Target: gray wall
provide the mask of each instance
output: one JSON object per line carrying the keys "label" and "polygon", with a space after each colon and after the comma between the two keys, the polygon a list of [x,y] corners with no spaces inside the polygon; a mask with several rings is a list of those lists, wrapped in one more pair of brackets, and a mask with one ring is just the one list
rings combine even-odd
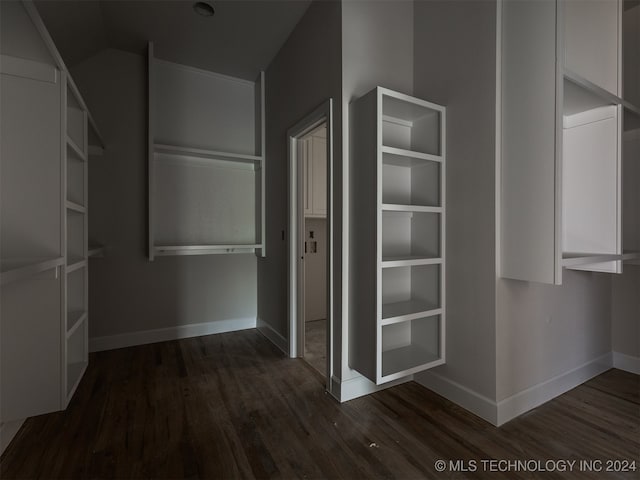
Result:
{"label": "gray wall", "polygon": [[[258,317],[284,338],[288,338],[288,159],[286,132],[315,108],[330,98],[334,98],[334,160],[335,170],[333,180],[336,186],[341,184],[341,106],[339,101],[341,89],[340,65],[341,39],[340,25],[341,5],[336,1],[317,1],[312,4],[274,59],[266,70],[266,213],[266,258],[258,259]],[[341,322],[341,232],[340,228],[342,207],[340,189],[336,188],[338,194],[334,196],[334,222],[336,226],[334,233],[334,266],[337,277],[334,287],[335,303],[334,313],[337,322]]]}
{"label": "gray wall", "polygon": [[[343,157],[349,159],[349,103],[365,94],[377,86],[389,88],[409,95],[413,93],[413,2],[383,0],[374,2],[353,0],[343,2],[342,15],[342,51]],[[348,326],[345,321],[341,326],[342,344],[341,358],[342,368],[339,378],[344,381],[361,375],[355,371],[350,369],[348,363]],[[351,209],[347,198],[344,205],[345,211],[349,213],[345,218],[345,233],[349,239],[349,230],[358,228],[358,212]],[[343,191],[348,192],[354,182],[358,182],[358,173],[347,160],[345,164]],[[357,273],[346,272],[350,283],[358,281]],[[359,245],[352,244],[348,247],[353,251]],[[351,311],[347,300],[344,311]],[[346,289],[345,296],[349,299],[349,293]]]}
{"label": "gray wall", "polygon": [[623,275],[612,275],[612,351],[633,357],[640,358],[640,266],[624,266]]}
{"label": "gray wall", "polygon": [[563,285],[556,286],[502,279],[498,279],[497,332],[497,387],[496,400],[500,401],[583,365],[611,351],[611,275],[563,270]]}
{"label": "gray wall", "polygon": [[147,191],[146,152],[146,58],[109,48],[72,69],[72,74],[105,139],[107,148],[104,156],[89,159],[89,221],[90,239],[105,244],[108,250],[104,259],[90,259],[89,297],[90,337],[96,337],[191,324],[256,317],[256,258],[252,255],[223,255],[157,258],[153,263],[146,259]]}
{"label": "gray wall", "polygon": [[[490,399],[495,398],[496,373],[495,276],[496,269],[495,234],[495,156],[496,46],[495,42],[496,8],[494,1],[415,1],[414,95],[447,106],[446,211],[447,215],[446,266],[446,365],[436,368],[434,372]],[[425,381],[425,375],[416,375],[417,381]]]}

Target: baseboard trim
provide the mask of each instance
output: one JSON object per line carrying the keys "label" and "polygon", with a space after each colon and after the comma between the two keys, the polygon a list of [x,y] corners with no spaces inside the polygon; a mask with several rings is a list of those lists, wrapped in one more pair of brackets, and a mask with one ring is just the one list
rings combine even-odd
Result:
{"label": "baseboard trim", "polygon": [[276,331],[267,323],[263,319],[258,318],[256,323],[256,327],[259,332],[272,343],[278,348],[286,355],[289,356],[289,342],[280,334]]}
{"label": "baseboard trim", "polygon": [[575,368],[529,388],[512,396],[497,402],[497,425],[500,426],[526,412],[533,409],[554,398],[563,394],[611,368],[613,364],[611,352],[597,358]]}
{"label": "baseboard trim", "polygon": [[380,385],[377,385],[362,375],[357,376],[343,381],[334,376],[331,377],[331,385],[330,392],[332,396],[342,403],[395,386],[407,382],[413,381],[413,375]]}
{"label": "baseboard trim", "polygon": [[196,324],[185,325],[142,331],[131,332],[127,333],[108,336],[89,338],[89,348],[90,352],[97,352],[167,341],[206,335],[231,332],[241,330],[256,328],[256,318],[254,317],[222,320]]}
{"label": "baseboard trim", "polygon": [[636,357],[613,351],[613,367],[617,369],[632,373],[640,376],[640,357]]}
{"label": "baseboard trim", "polygon": [[498,416],[496,402],[460,384],[432,371],[426,371],[414,375],[416,382],[428,389],[451,401],[492,424],[497,425]]}
{"label": "baseboard trim", "polygon": [[25,418],[24,419],[6,422],[0,425],[0,455],[4,452],[18,432],[25,421]]}

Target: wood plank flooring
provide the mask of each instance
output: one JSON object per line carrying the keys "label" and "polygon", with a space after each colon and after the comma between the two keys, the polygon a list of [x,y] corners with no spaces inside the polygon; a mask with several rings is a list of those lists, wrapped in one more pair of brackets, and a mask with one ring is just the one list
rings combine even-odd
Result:
{"label": "wood plank flooring", "polygon": [[326,354],[326,332],[327,324],[326,319],[305,322],[305,345],[304,360],[317,370],[321,375],[326,375],[326,365],[327,361]]}
{"label": "wood plank flooring", "polygon": [[[0,459],[0,479],[23,478],[153,478],[222,479],[245,478],[343,478],[348,479],[391,478],[548,478],[640,478],[640,473],[566,472],[533,473],[526,471],[494,472],[484,471],[480,460],[593,460],[622,459],[640,461],[640,377],[614,369],[498,429],[413,382],[405,384],[340,405],[324,391],[322,376],[303,360],[285,358],[255,329],[92,354],[89,367],[67,411],[30,418]],[[476,461],[476,472],[457,473],[436,471],[433,464],[438,459]]]}

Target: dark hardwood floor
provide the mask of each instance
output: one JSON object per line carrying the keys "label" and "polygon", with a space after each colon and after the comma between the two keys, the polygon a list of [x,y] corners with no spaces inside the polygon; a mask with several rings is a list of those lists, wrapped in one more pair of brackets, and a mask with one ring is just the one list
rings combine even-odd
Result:
{"label": "dark hardwood floor", "polygon": [[[223,479],[240,478],[337,478],[358,479],[381,478],[640,478],[640,473],[579,472],[577,464],[572,472],[485,472],[480,460],[595,460],[620,459],[640,461],[640,377],[614,369],[498,429],[413,382],[340,405],[324,391],[321,375],[302,360],[287,359],[254,330],[175,341],[93,354],[86,374],[67,411],[30,418],[0,459],[0,478],[155,478]],[[476,461],[476,473],[436,472],[433,464],[438,459]]]}
{"label": "dark hardwood floor", "polygon": [[326,332],[327,324],[326,319],[305,322],[305,345],[304,360],[317,370],[321,375],[325,376],[327,367],[326,346]]}

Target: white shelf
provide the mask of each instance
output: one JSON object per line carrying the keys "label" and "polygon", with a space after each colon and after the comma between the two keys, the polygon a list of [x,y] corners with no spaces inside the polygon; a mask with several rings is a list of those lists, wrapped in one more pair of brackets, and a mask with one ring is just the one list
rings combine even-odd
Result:
{"label": "white shelf", "polygon": [[[640,117],[640,107],[637,106],[604,89],[566,68],[564,70],[564,78],[571,83],[570,85],[565,82],[565,113],[570,114],[579,112],[606,105],[622,105],[624,108]],[[577,86],[580,90],[575,90]]]}
{"label": "white shelf", "polygon": [[422,348],[416,345],[412,344],[407,346],[385,351],[382,354],[382,380],[385,382],[404,377],[423,370],[439,365],[444,364],[444,360],[437,355]]}
{"label": "white shelf", "polygon": [[381,325],[386,325],[413,320],[424,317],[442,314],[443,310],[440,308],[427,302],[419,300],[408,300],[410,301],[399,302],[382,305],[382,318]]}
{"label": "white shelf", "polygon": [[443,209],[440,207],[423,206],[415,205],[391,204],[382,204],[382,210],[385,211],[405,212],[412,213],[412,212],[419,213],[442,213]]}
{"label": "white shelf", "polygon": [[103,156],[104,154],[104,148],[100,146],[94,145],[89,145],[88,148],[88,152],[89,156]]}
{"label": "white shelf", "polygon": [[90,258],[100,258],[104,257],[105,251],[105,247],[101,245],[89,245],[87,256]]}
{"label": "white shelf", "polygon": [[86,208],[83,206],[77,203],[67,200],[66,203],[66,208],[75,212],[82,214],[86,213]]}
{"label": "white shelf", "polygon": [[431,265],[442,264],[442,258],[427,257],[421,256],[400,256],[396,257],[382,257],[382,268],[404,267],[409,266],[427,265]]}
{"label": "white shelf", "polygon": [[72,137],[67,136],[66,143],[67,141],[67,147],[74,153],[77,158],[83,161],[86,161],[87,159],[86,155],[82,150],[71,138]]}
{"label": "white shelf", "polygon": [[70,257],[69,259],[68,257],[68,262],[66,270],[67,274],[71,273],[77,270],[86,266],[86,261],[84,258],[80,257]]}
{"label": "white shelf", "polygon": [[203,159],[208,159],[214,161],[221,160],[252,164],[262,162],[263,157],[259,156],[217,151],[172,145],[160,144],[154,143],[154,153],[160,153],[176,155],[197,157]]}
{"label": "white shelf", "polygon": [[383,154],[394,155],[396,163],[391,163],[395,160],[388,160],[384,163],[403,165],[404,166],[410,166],[414,164],[413,162],[417,160],[422,161],[427,161],[442,162],[442,156],[425,153],[388,146],[382,146],[381,150]]}
{"label": "white shelf", "polygon": [[583,253],[572,253],[567,252],[563,253],[562,265],[564,268],[591,264],[621,260],[623,255],[613,254],[605,254]]}
{"label": "white shelf", "polygon": [[64,257],[52,257],[50,258],[16,259],[3,259],[0,264],[1,265],[0,280],[0,285],[4,285],[34,276],[42,272],[56,268],[64,264]]}
{"label": "white shelf", "polygon": [[67,314],[67,326],[66,339],[70,338],[74,333],[87,318],[87,312],[80,310],[76,311],[72,311]]}
{"label": "white shelf", "polygon": [[228,244],[226,245],[156,245],[154,248],[155,255],[160,256],[173,256],[196,255],[225,254],[232,253],[253,253],[256,249],[261,248],[261,244]]}

